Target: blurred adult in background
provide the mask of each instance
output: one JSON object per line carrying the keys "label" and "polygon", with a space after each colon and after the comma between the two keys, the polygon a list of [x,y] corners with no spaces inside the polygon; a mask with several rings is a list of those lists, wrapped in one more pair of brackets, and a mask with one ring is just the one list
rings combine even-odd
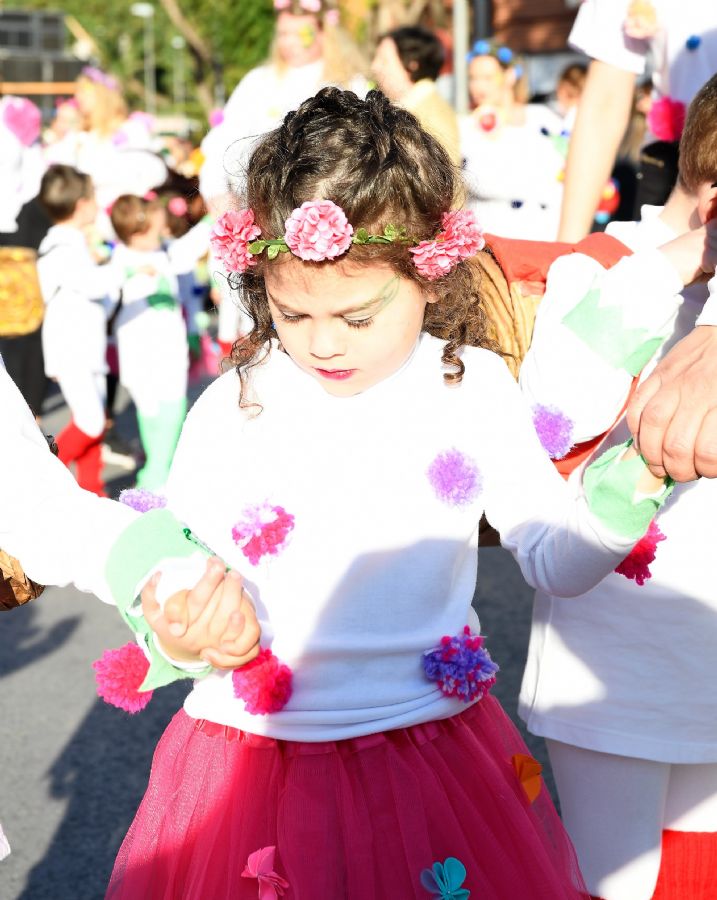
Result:
{"label": "blurred adult in background", "polygon": [[69,165],[89,175],[93,181],[100,210],[104,210],[120,195],[131,192],[141,195],[163,183],[167,175],[166,167],[159,156],[153,152],[152,119],[142,112],[129,113],[119,82],[115,77],[91,65],[83,69],[77,80],[75,98],[82,122],[80,129],[70,129],[59,139],[46,148],[47,162]]}
{"label": "blurred adult in background", "polygon": [[612,169],[630,117],[636,79],[645,72],[647,57],[651,55],[653,63],[654,102],[645,143],[654,147],[643,149],[637,206],[647,203],[661,205],[671,190],[676,172],[676,147],[686,106],[700,87],[717,69],[717,4],[703,0],[583,0],[569,39],[572,46],[592,57],[583,97],[573,133],[568,158],[559,239],[573,242],[581,239],[590,229],[601,193]]}
{"label": "blurred adult in background", "polygon": [[232,92],[224,108],[221,122],[209,132],[201,144],[205,159],[200,176],[201,191],[211,208],[223,212],[226,208],[228,190],[240,182],[243,165],[251,149],[251,140],[277,127],[287,113],[324,86],[333,85],[364,95],[367,89],[366,64],[357,47],[340,27],[337,9],[322,0],[273,0],[276,16],[274,36],[269,61],[248,72]]}
{"label": "blurred adult in background", "polygon": [[469,55],[468,82],[472,112],[460,120],[460,137],[468,190],[468,204],[477,214],[483,226],[492,233],[516,238],[550,240],[556,236],[562,190],[561,179],[564,161],[560,146],[553,138],[561,132],[561,118],[543,104],[529,104],[524,101],[525,91],[521,68],[510,48],[482,40],[474,45]]}
{"label": "blurred adult in background", "polygon": [[432,31],[418,26],[407,26],[393,30],[380,37],[372,63],[372,70],[380,89],[390,100],[414,114],[425,130],[432,134],[444,147],[455,164],[460,165],[461,160],[458,124],[455,112],[438,90],[436,82],[444,63],[445,55],[443,44]]}

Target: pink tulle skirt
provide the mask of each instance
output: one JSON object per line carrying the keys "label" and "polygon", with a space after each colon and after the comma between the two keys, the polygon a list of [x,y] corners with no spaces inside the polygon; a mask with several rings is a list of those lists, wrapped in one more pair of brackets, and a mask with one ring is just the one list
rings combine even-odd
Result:
{"label": "pink tulle skirt", "polygon": [[[571,844],[544,787],[531,804],[511,762],[513,755],[528,752],[518,732],[490,695],[461,714],[444,720],[342,741],[319,743],[286,742],[252,735],[177,713],[162,738],[155,753],[148,789],[117,857],[107,896],[113,900],[233,900],[281,896],[295,900],[405,900],[454,895],[431,892],[421,885],[421,871],[454,856],[468,871],[462,886],[478,900],[573,900],[588,897]],[[276,847],[273,867],[266,868],[288,883],[242,876],[250,854],[265,847]]]}

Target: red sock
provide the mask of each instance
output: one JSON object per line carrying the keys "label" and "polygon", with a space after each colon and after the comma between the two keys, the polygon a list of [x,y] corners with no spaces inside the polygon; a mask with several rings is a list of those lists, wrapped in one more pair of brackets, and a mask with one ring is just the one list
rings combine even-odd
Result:
{"label": "red sock", "polygon": [[657,884],[652,900],[713,900],[717,895],[717,887],[715,879],[717,868],[717,832],[684,832],[664,830],[662,837],[662,856]]}
{"label": "red sock", "polygon": [[60,433],[56,439],[58,450],[58,458],[66,465],[75,462],[77,467],[77,480],[79,485],[85,489],[104,496],[104,486],[101,476],[102,465],[101,458],[101,434],[93,437],[81,431],[72,420]]}

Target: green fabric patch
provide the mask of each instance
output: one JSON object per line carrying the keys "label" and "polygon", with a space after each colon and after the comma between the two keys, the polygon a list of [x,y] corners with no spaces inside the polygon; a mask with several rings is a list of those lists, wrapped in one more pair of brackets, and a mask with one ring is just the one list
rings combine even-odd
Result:
{"label": "green fabric patch", "polygon": [[603,359],[615,368],[624,370],[634,376],[639,374],[645,365],[664,341],[665,337],[648,337],[649,331],[643,328],[624,328],[622,309],[618,306],[599,306],[601,291],[600,287],[592,287],[585,296],[562,320],[569,329]]}
{"label": "green fabric patch", "polygon": [[175,667],[162,656],[154,645],[151,628],[142,615],[133,614],[136,585],[164,558],[185,558],[202,551],[207,557],[211,555],[207,548],[194,538],[189,529],[184,529],[172,513],[165,509],[149,510],[139,517],[124,531],[111,550],[105,569],[105,576],[122,619],[134,633],[140,635],[150,657],[150,668],[140,688],[141,691],[151,690],[184,678],[203,678],[213,669],[209,664],[202,670],[189,672]]}
{"label": "green fabric patch", "polygon": [[665,491],[657,498],[646,498],[634,503],[637,483],[647,467],[645,460],[640,456],[616,462],[616,457],[632,444],[631,440],[607,451],[588,467],[584,473],[583,486],[590,511],[614,532],[624,537],[635,541],[644,535],[657,512],[672,492],[674,481],[665,479]]}
{"label": "green fabric patch", "polygon": [[150,307],[157,309],[174,309],[177,305],[177,301],[174,295],[169,281],[166,276],[162,275],[158,281],[157,290],[147,298],[147,302]]}

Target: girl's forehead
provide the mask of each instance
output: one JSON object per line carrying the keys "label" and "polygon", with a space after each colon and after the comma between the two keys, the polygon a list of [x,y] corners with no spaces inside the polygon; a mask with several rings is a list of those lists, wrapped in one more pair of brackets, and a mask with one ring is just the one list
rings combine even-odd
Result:
{"label": "girl's forehead", "polygon": [[390,279],[398,276],[388,264],[378,262],[358,265],[348,260],[324,263],[315,265],[292,259],[280,260],[278,265],[274,262],[267,262],[264,273],[266,287],[272,295],[304,295],[318,298],[339,296],[343,299],[363,298],[370,299],[367,295],[378,289]]}

